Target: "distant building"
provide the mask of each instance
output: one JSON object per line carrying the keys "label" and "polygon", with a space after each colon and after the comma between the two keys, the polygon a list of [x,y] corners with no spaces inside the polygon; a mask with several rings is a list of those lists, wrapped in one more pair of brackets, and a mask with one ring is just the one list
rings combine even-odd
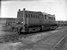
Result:
{"label": "distant building", "polygon": [[14,18],[0,18],[0,26],[10,25],[15,22],[16,19]]}
{"label": "distant building", "polygon": [[58,24],[61,26],[66,25],[67,27],[67,21],[57,21],[57,25]]}

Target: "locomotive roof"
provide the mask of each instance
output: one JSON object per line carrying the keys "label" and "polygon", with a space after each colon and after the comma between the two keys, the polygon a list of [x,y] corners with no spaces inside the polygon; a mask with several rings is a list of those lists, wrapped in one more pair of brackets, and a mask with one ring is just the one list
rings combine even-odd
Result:
{"label": "locomotive roof", "polygon": [[[34,13],[41,13],[42,15],[42,12],[40,11],[35,11],[25,10],[25,12]],[[22,11],[24,10],[21,11],[19,8],[19,12],[24,12]]]}
{"label": "locomotive roof", "polygon": [[48,13],[44,12],[41,13],[44,15],[48,15]]}
{"label": "locomotive roof", "polygon": [[55,14],[52,15],[44,12],[41,13],[44,15],[48,15],[50,17],[55,17]]}

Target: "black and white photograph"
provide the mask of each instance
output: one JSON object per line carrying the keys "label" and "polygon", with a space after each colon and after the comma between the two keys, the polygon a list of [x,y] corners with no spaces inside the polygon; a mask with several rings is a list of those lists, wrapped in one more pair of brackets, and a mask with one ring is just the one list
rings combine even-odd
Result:
{"label": "black and white photograph", "polygon": [[0,3],[0,50],[67,50],[67,38],[66,40],[67,36],[67,0],[1,0]]}

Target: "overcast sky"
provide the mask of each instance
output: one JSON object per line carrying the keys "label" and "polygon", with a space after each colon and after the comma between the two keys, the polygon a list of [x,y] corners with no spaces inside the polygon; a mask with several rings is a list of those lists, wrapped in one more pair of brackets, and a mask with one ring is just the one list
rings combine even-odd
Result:
{"label": "overcast sky", "polygon": [[2,18],[6,17],[13,18],[11,17],[16,18],[17,17],[17,13],[18,9],[24,10],[22,9],[25,8],[26,8],[26,10],[38,11],[45,12],[51,14],[55,14],[56,16],[56,20],[67,20],[67,1],[65,0],[27,0],[23,1],[25,0],[20,1],[16,0],[18,1],[2,1],[1,4],[1,17],[4,17]]}

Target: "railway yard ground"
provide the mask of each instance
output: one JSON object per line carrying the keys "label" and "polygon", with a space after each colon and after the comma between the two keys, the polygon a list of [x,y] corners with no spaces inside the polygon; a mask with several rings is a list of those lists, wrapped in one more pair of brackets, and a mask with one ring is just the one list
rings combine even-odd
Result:
{"label": "railway yard ground", "polygon": [[[35,33],[35,34],[21,35],[15,34],[15,32],[3,31],[0,29],[0,50],[67,50],[67,26],[63,26],[65,27],[59,27],[55,30],[48,31]],[[14,34],[13,35],[13,33],[14,33]],[[12,35],[11,36],[11,34],[12,34]],[[15,42],[12,42],[13,41]]]}

